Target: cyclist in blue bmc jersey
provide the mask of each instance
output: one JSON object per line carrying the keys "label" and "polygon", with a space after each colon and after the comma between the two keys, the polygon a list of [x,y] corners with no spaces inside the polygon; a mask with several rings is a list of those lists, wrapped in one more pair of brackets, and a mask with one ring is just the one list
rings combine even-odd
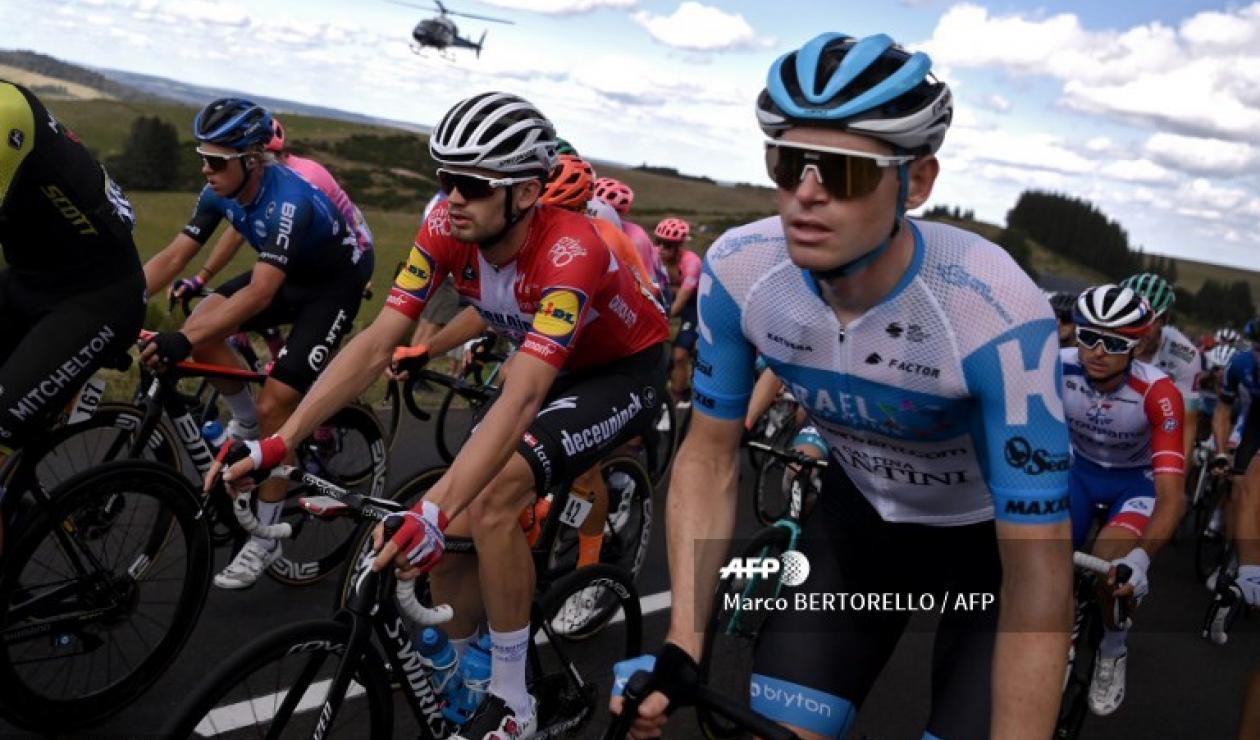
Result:
{"label": "cyclist in blue bmc jersey", "polygon": [[[775,61],[757,105],[769,172],[778,187],[779,215],[728,231],[709,249],[699,290],[699,347],[694,380],[696,414],[673,471],[668,516],[673,608],[667,642],[654,661],[661,690],[643,702],[633,733],[640,738],[660,736],[670,695],[685,695],[684,676],[693,675],[725,547],[699,547],[729,539],[735,523],[739,444],[758,351],[797,398],[827,441],[833,461],[800,542],[812,569],[804,585],[784,588],[789,610],[771,613],[761,632],[750,689],[753,708],[808,738],[843,738],[910,619],[907,610],[799,609],[797,595],[821,596],[830,592],[933,595],[941,617],[932,665],[932,707],[925,738],[1047,738],[1055,722],[1068,650],[1071,568],[1067,489],[1068,443],[1058,382],[1058,340],[1052,310],[1039,289],[999,247],[969,232],[904,217],[928,199],[940,167],[935,155],[953,115],[950,90],[930,74],[927,55],[905,51],[884,34],[862,39],[828,32]],[[999,606],[969,610],[943,600],[960,592],[997,594]]]}
{"label": "cyclist in blue bmc jersey", "polygon": [[[203,362],[239,367],[240,360],[224,341],[240,330],[259,330],[292,323],[285,346],[279,353],[255,405],[247,386],[233,381],[213,381],[232,411],[229,435],[237,439],[255,439],[279,429],[327,363],[342,338],[350,331],[373,266],[373,254],[360,251],[357,236],[324,193],[288,167],[278,166],[264,148],[274,135],[271,117],[264,109],[246,100],[228,98],[212,102],[197,115],[193,127],[207,182],[189,222],[172,242],[144,266],[150,295],[166,287],[182,270],[225,218],[260,253],[253,269],[222,284],[200,304],[180,330],[159,333],[141,355],[151,365],[173,364],[191,355]],[[219,588],[247,588],[281,554],[278,542],[253,538],[214,582]],[[259,489],[259,518],[265,524],[276,523],[281,513],[286,483],[270,480]]]}
{"label": "cyclist in blue bmc jersey", "polygon": [[1230,456],[1220,451],[1229,449],[1228,442],[1232,426],[1231,409],[1243,393],[1250,398],[1250,405],[1246,413],[1241,439],[1233,454],[1232,471],[1234,476],[1233,492],[1230,498],[1228,516],[1238,552],[1239,566],[1237,581],[1248,604],[1260,608],[1260,465],[1256,454],[1260,446],[1260,317],[1247,322],[1242,335],[1251,345],[1251,351],[1240,350],[1229,362],[1217,395],[1218,400],[1213,419],[1213,432],[1218,452],[1212,468],[1223,471],[1230,469]]}

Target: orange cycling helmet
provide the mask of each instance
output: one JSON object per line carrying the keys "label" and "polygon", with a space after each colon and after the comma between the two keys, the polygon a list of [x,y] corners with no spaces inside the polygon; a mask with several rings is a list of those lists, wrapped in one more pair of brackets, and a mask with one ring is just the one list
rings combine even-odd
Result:
{"label": "orange cycling helmet", "polygon": [[540,199],[541,203],[571,210],[582,210],[593,196],[595,179],[593,168],[583,159],[575,155],[567,154],[558,156],[557,165],[553,170]]}
{"label": "orange cycling helmet", "polygon": [[603,177],[596,180],[594,196],[612,206],[620,216],[624,216],[629,212],[634,200],[634,191],[628,186],[612,177]]}
{"label": "orange cycling helmet", "polygon": [[657,224],[654,233],[657,238],[665,241],[678,242],[684,241],[689,238],[690,230],[689,224],[684,220],[677,218],[666,218]]}

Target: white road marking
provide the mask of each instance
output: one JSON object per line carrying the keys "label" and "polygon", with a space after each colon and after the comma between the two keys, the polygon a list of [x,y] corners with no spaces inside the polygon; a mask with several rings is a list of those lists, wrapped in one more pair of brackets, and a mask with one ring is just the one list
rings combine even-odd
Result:
{"label": "white road marking", "polygon": [[[199,737],[210,737],[269,721],[282,701],[287,690],[250,699],[213,709],[194,730]],[[295,714],[311,711],[321,707],[331,679],[313,683],[295,710]],[[644,616],[667,609],[673,604],[671,592],[665,591],[640,598],[641,611]],[[352,682],[345,698],[355,698],[365,693],[364,688],[356,682]],[[608,624],[615,624],[625,620],[624,611],[620,611]],[[547,638],[540,632],[536,640],[538,644],[547,644]]]}

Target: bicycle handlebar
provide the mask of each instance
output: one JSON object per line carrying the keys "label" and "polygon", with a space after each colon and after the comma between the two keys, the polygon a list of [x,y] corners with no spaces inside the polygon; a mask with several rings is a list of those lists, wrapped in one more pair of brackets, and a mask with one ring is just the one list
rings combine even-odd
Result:
{"label": "bicycle handlebar", "polygon": [[[704,685],[696,685],[695,689],[694,704],[724,717],[740,726],[754,736],[769,740],[801,740],[796,734],[736,701]],[[654,690],[651,672],[638,671],[630,678],[623,692],[624,703],[621,712],[603,736],[604,740],[623,740],[631,727],[643,700]]]}
{"label": "bicycle handlebar", "polygon": [[[1077,551],[1073,553],[1073,562],[1076,567],[1098,575],[1105,576],[1109,574],[1113,567],[1110,562],[1090,554]],[[1131,607],[1128,599],[1121,599],[1116,602],[1116,622],[1119,629],[1127,629],[1131,624]],[[1127,564],[1115,565],[1116,573],[1116,584],[1121,585],[1127,583],[1132,575],[1132,570]]]}
{"label": "bicycle handlebar", "polygon": [[798,464],[806,467],[824,469],[828,468],[828,460],[824,458],[813,458],[793,449],[784,449],[775,447],[771,445],[753,440],[745,442],[746,447],[761,451],[786,462]]}

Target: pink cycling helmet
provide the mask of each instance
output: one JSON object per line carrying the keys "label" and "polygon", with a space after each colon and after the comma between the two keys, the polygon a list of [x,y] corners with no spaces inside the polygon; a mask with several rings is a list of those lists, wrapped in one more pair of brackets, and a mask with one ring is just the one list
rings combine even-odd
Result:
{"label": "pink cycling helmet", "polygon": [[280,122],[273,117],[272,122],[273,137],[266,143],[265,150],[277,153],[281,152],[285,146],[285,134],[284,129]]}
{"label": "pink cycling helmet", "polygon": [[654,233],[657,238],[665,241],[678,242],[684,241],[689,238],[690,230],[689,224],[684,220],[677,218],[666,218],[657,224]]}
{"label": "pink cycling helmet", "polygon": [[611,206],[617,211],[619,215],[624,216],[628,213],[633,204],[634,198],[634,193],[632,189],[623,183],[613,178],[607,177],[600,177],[595,184],[595,196]]}

